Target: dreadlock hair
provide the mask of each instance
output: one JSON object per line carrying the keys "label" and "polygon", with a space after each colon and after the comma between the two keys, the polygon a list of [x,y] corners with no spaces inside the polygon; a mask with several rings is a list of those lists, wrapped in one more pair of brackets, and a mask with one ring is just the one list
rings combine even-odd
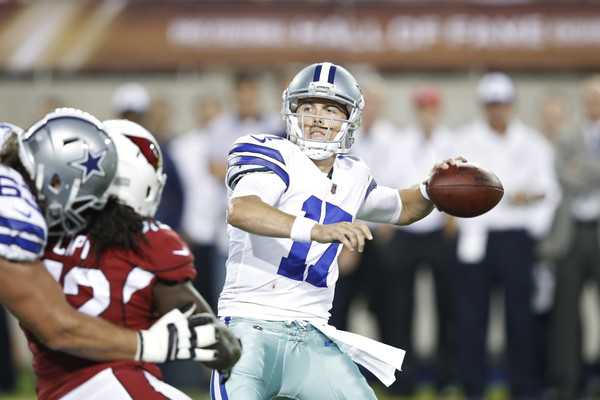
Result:
{"label": "dreadlock hair", "polygon": [[140,215],[127,205],[121,204],[115,196],[110,196],[105,206],[102,210],[89,210],[87,217],[89,224],[87,230],[96,255],[99,256],[105,251],[110,248],[114,248],[133,251],[137,253],[140,251],[140,240],[147,242],[149,241],[143,233],[144,221],[148,219]]}

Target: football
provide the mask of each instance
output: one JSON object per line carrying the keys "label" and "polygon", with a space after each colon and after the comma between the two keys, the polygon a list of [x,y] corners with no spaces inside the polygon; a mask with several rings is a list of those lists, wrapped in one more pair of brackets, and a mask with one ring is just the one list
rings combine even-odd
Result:
{"label": "football", "polygon": [[437,170],[428,180],[426,186],[427,193],[430,199],[439,210],[458,217],[474,217],[484,214],[496,206],[502,198],[504,193],[503,185],[493,172],[476,164],[468,162],[460,162],[455,166],[451,166],[447,169]]}

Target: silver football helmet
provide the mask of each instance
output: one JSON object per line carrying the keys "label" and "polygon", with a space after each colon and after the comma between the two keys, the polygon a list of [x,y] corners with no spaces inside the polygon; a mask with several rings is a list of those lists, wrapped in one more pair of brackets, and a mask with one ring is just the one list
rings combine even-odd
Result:
{"label": "silver football helmet", "polygon": [[49,234],[63,234],[72,235],[87,227],[87,222],[84,213],[90,209],[102,209],[105,205],[108,197],[107,190],[115,175],[118,160],[115,145],[103,128],[101,122],[86,112],[71,108],[60,108],[48,113],[25,132],[19,136],[19,155],[21,162],[34,182],[38,192],[39,199],[46,202],[45,218],[48,225]]}
{"label": "silver football helmet", "polygon": [[130,206],[139,214],[145,217],[154,217],[161,199],[162,191],[166,182],[166,176],[163,172],[163,162],[161,149],[155,137],[147,130],[137,123],[123,119],[103,121],[106,130],[115,143],[118,152],[119,162],[115,179],[109,188],[108,193],[114,195],[123,203]]}
{"label": "silver football helmet", "polygon": [[[343,67],[327,62],[323,62],[310,65],[299,72],[292,80],[288,87],[283,93],[283,100],[282,113],[287,124],[287,134],[289,139],[298,145],[303,152],[311,159],[320,160],[331,157],[335,154],[348,152],[354,142],[353,132],[360,126],[362,110],[364,106],[364,99],[360,88],[354,77]],[[332,100],[344,106],[348,116],[344,121],[340,130],[333,140],[327,140],[327,134],[324,141],[308,139],[304,135],[304,124],[303,115],[296,112],[300,99],[317,97]],[[334,120],[330,117],[329,130]]]}

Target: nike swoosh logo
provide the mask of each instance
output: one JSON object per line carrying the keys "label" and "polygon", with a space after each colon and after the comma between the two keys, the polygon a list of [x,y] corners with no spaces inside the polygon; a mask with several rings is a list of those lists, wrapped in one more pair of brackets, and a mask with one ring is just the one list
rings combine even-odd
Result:
{"label": "nike swoosh logo", "polygon": [[188,248],[186,247],[181,248],[183,249],[178,250],[174,250],[171,252],[175,255],[188,256],[190,255],[190,252]]}
{"label": "nike swoosh logo", "polygon": [[267,139],[266,138],[260,139],[256,137],[253,135],[250,136],[256,140],[261,143],[265,143]]}
{"label": "nike swoosh logo", "polygon": [[26,211],[26,212],[19,209],[13,207],[13,210],[25,217],[28,218],[30,218],[32,215],[31,211]]}

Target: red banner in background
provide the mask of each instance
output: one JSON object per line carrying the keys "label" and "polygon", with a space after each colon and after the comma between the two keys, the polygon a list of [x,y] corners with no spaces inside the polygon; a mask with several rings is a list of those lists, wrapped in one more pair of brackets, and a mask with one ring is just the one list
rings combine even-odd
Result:
{"label": "red banner in background", "polygon": [[145,2],[34,2],[16,6],[0,6],[0,68],[9,71],[53,70],[80,71],[172,70],[221,66],[276,67],[293,62],[309,62],[325,60],[341,63],[368,63],[384,69],[462,69],[475,67],[525,70],[600,69],[600,5],[584,3],[492,6],[444,3],[412,4],[354,2],[350,4],[311,2]]}

